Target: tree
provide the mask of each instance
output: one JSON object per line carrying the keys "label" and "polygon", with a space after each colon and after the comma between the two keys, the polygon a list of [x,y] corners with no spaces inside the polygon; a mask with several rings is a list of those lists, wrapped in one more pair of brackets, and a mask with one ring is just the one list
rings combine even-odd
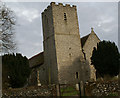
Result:
{"label": "tree", "polygon": [[106,41],[102,41],[97,44],[97,48],[94,47],[91,59],[91,62],[94,66],[96,70],[99,74],[99,75],[103,77],[105,75],[115,76],[118,75],[119,71],[119,67],[120,65],[119,61],[120,55],[117,47],[114,42]]}
{"label": "tree", "polygon": [[15,19],[15,15],[14,15],[13,11],[12,11],[8,8],[2,3],[0,5],[0,51],[3,53],[10,53],[14,51],[15,49],[14,34]]}
{"label": "tree", "polygon": [[[3,68],[2,66],[3,74],[2,72],[3,80],[3,84],[6,83],[11,85],[8,85],[12,87],[15,88],[21,87],[25,85],[27,81],[28,76],[29,78],[30,72],[29,63],[27,58],[22,56],[22,55],[17,53],[16,55],[14,54],[4,54],[6,55],[2,56],[2,60]],[[2,85],[5,86],[7,85]]]}

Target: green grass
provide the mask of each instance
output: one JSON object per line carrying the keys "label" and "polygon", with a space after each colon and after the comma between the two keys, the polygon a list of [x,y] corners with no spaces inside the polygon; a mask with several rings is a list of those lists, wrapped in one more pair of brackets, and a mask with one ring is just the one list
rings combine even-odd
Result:
{"label": "green grass", "polygon": [[118,96],[118,93],[116,92],[112,92],[114,93],[111,93],[107,96]]}
{"label": "green grass", "polygon": [[68,87],[66,88],[61,88],[61,92],[70,91],[74,91],[76,89],[72,87]]}
{"label": "green grass", "polygon": [[79,95],[79,91],[77,91],[74,87],[68,86],[70,87],[62,88],[61,89],[61,96],[72,96]]}
{"label": "green grass", "polygon": [[78,95],[80,94],[76,91],[73,92],[65,93],[64,92],[62,96],[73,96]]}

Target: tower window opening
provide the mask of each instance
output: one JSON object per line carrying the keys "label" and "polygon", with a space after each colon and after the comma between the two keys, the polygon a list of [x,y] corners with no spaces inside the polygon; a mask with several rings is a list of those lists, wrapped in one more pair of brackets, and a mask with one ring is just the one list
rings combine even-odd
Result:
{"label": "tower window opening", "polygon": [[65,12],[64,15],[64,20],[67,20],[67,17]]}
{"label": "tower window opening", "polygon": [[77,71],[76,74],[76,79],[78,79],[79,75]]}

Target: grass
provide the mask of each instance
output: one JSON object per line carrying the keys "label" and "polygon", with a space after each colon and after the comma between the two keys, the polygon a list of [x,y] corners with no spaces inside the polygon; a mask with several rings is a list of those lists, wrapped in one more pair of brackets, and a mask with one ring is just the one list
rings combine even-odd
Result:
{"label": "grass", "polygon": [[76,89],[72,87],[68,87],[66,88],[61,88],[61,92],[70,91],[72,91]]}
{"label": "grass", "polygon": [[79,91],[77,91],[74,87],[68,86],[70,87],[62,88],[61,89],[61,95],[64,96],[74,96],[79,95]]}
{"label": "grass", "polygon": [[107,96],[118,96],[118,93],[116,92],[112,92],[114,93],[111,93]]}
{"label": "grass", "polygon": [[63,96],[75,96],[80,94],[76,91],[73,92],[67,93],[63,93],[62,97]]}

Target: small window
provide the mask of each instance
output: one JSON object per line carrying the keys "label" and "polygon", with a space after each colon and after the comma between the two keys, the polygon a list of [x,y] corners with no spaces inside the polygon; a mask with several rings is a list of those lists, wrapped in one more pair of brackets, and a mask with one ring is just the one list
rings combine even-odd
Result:
{"label": "small window", "polygon": [[67,20],[66,13],[64,13],[64,20]]}
{"label": "small window", "polygon": [[76,73],[76,79],[80,78],[79,77],[79,75],[77,71]]}

